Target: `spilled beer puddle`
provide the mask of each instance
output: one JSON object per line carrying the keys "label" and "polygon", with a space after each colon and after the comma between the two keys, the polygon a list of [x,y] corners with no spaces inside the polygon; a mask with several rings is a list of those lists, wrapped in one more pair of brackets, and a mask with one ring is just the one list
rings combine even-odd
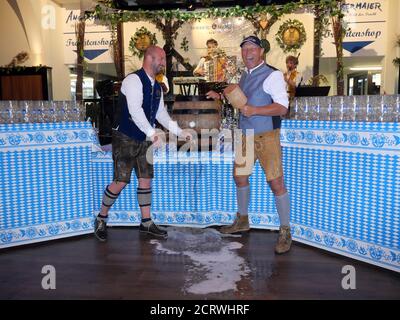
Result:
{"label": "spilled beer puddle", "polygon": [[185,284],[182,290],[187,293],[198,294],[205,294],[223,292],[229,290],[237,290],[237,282],[250,273],[250,269],[244,259],[238,255],[237,250],[243,247],[241,243],[223,239],[224,235],[220,234],[217,230],[209,228],[204,229],[183,227],[168,227],[168,240],[151,240],[150,243],[156,245],[155,249],[161,253],[175,255],[184,255],[190,258],[193,263],[186,266]]}

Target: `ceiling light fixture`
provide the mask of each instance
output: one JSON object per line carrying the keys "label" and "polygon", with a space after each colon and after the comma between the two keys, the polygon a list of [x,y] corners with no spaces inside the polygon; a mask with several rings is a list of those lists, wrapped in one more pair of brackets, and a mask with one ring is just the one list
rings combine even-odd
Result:
{"label": "ceiling light fixture", "polygon": [[350,67],[349,69],[352,71],[375,71],[382,70],[382,67],[378,66],[367,66],[363,67]]}

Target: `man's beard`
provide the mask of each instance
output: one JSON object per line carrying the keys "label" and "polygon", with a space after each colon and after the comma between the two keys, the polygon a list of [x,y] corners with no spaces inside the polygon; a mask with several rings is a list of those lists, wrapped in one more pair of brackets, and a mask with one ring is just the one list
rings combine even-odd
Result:
{"label": "man's beard", "polygon": [[155,72],[155,74],[158,74],[163,72],[165,68],[164,66],[159,66],[161,65],[157,66],[153,69]]}

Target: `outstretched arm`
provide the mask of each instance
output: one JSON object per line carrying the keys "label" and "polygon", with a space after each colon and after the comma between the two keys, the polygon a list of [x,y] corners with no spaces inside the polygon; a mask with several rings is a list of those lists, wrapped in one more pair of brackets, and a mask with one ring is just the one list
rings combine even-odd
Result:
{"label": "outstretched arm", "polygon": [[240,109],[240,111],[244,116],[248,117],[256,115],[271,116],[281,116],[286,114],[288,110],[288,108],[278,103],[272,103],[272,104],[259,107],[257,107],[251,106],[246,104],[243,108]]}

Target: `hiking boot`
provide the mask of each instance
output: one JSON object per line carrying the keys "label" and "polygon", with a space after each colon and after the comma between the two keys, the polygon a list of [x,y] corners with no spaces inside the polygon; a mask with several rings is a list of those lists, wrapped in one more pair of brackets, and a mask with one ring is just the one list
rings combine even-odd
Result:
{"label": "hiking boot", "polygon": [[105,242],[107,239],[107,228],[105,219],[97,217],[95,220],[94,225],[94,233],[96,237],[99,241]]}
{"label": "hiking boot", "polygon": [[231,234],[239,232],[244,232],[250,230],[249,224],[248,215],[241,216],[238,212],[237,216],[232,225],[226,226],[221,227],[219,231],[224,234]]}
{"label": "hiking boot", "polygon": [[291,235],[290,227],[288,226],[281,226],[279,230],[279,234],[277,244],[276,243],[275,251],[277,254],[281,254],[289,251],[290,249],[292,240]]}
{"label": "hiking boot", "polygon": [[151,223],[148,227],[145,226],[141,223],[139,227],[139,232],[144,233],[146,233],[157,237],[166,239],[168,236],[168,235],[167,231],[160,229],[152,220]]}

